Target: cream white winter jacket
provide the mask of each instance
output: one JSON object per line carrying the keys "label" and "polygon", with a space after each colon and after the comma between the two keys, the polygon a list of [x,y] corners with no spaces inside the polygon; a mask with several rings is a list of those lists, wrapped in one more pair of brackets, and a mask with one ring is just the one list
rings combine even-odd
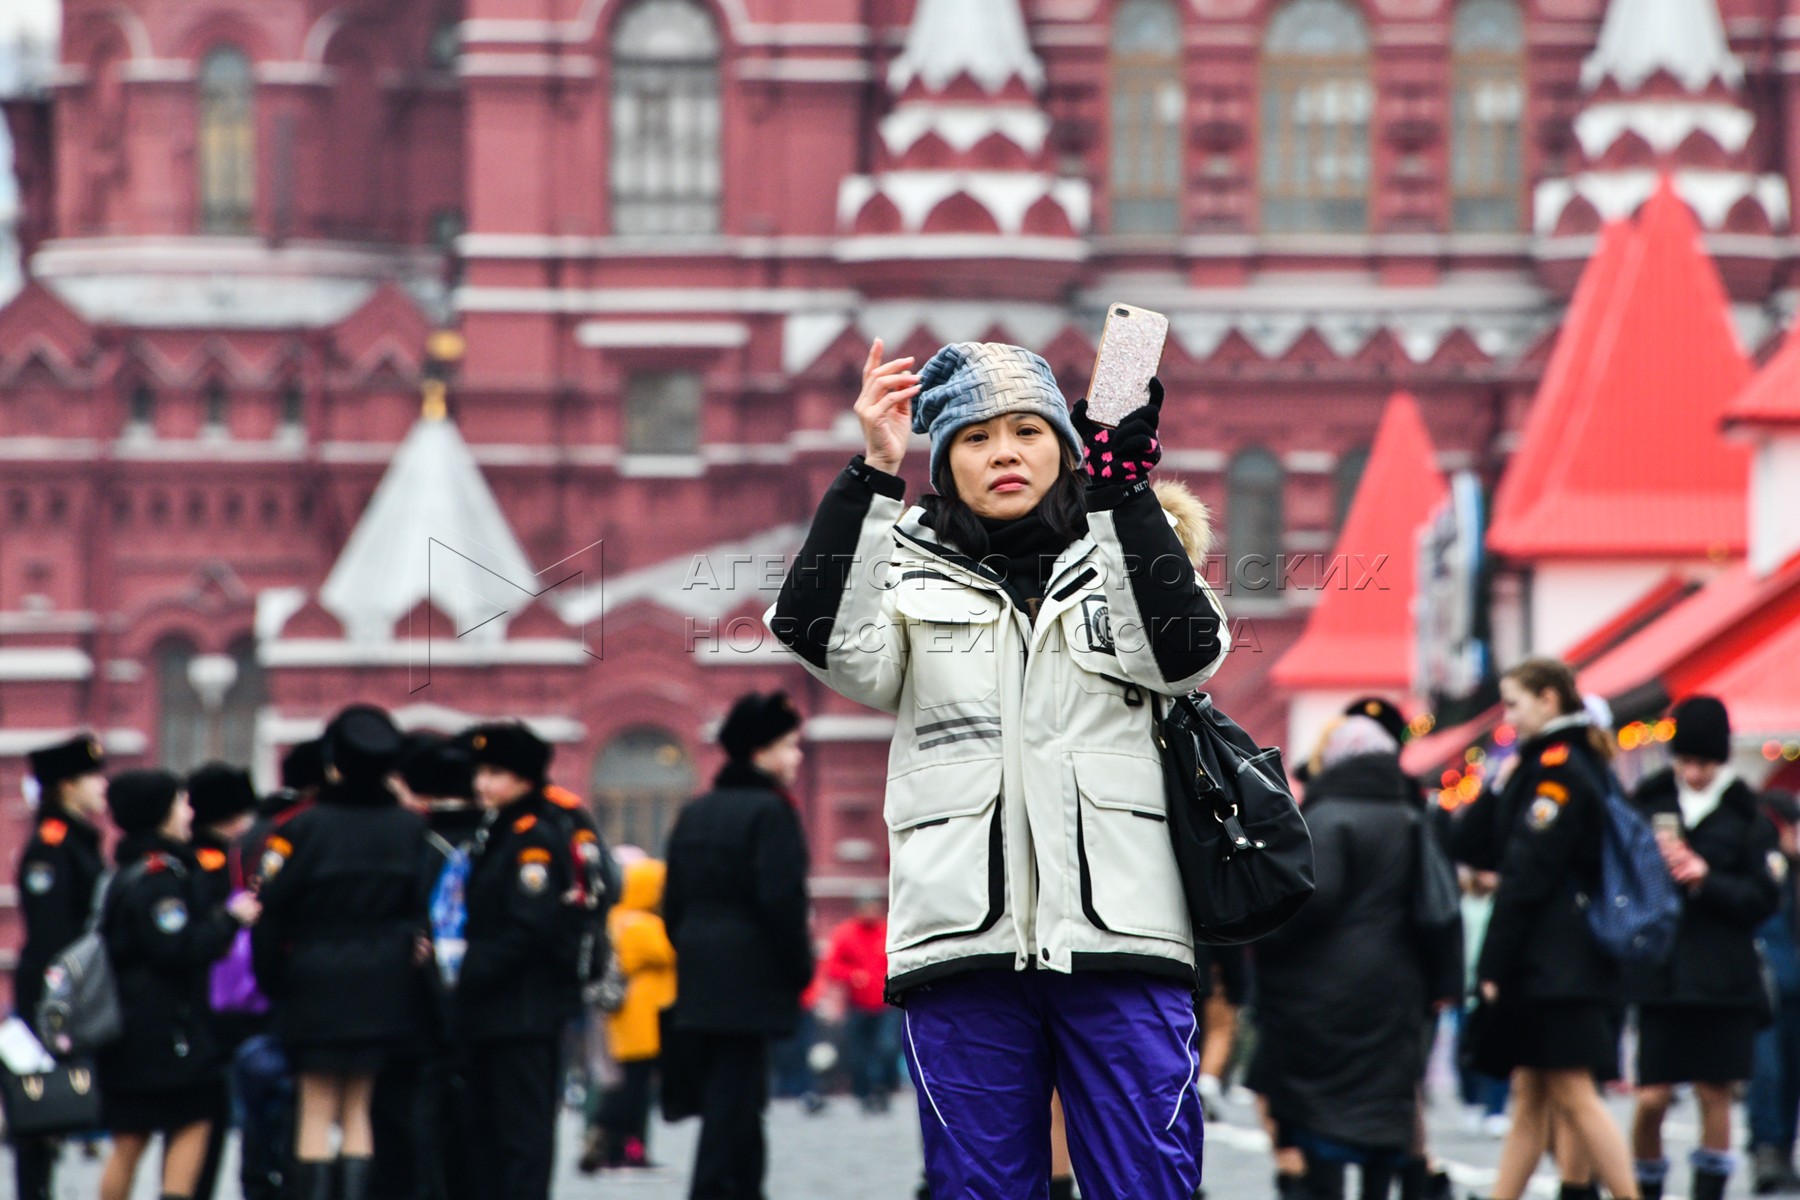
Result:
{"label": "cream white winter jacket", "polygon": [[945,974],[974,968],[1140,969],[1192,979],[1192,936],[1169,838],[1161,764],[1152,737],[1152,697],[1186,694],[1213,674],[1230,646],[1224,618],[1146,483],[1090,495],[1090,533],[1067,547],[1054,567],[1034,624],[990,571],[940,542],[918,508],[905,509],[901,480],[868,467],[858,457],[830,487],[779,598],[764,620],[810,672],[844,697],[897,716],[884,808],[890,844],[889,994]]}

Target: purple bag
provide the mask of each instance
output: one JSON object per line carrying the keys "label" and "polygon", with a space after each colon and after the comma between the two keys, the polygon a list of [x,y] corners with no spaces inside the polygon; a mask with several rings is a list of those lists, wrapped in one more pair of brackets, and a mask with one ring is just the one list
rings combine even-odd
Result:
{"label": "purple bag", "polygon": [[252,962],[251,931],[247,928],[238,930],[227,954],[213,965],[210,977],[210,1003],[213,1010],[220,1013],[248,1015],[261,1015],[269,1010],[269,1001],[257,985]]}

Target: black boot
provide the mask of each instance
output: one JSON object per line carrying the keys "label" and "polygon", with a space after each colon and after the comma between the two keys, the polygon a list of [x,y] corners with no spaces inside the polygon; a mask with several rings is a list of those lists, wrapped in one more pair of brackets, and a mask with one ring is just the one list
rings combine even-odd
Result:
{"label": "black boot", "polygon": [[1075,1182],[1073,1177],[1052,1177],[1050,1181],[1049,1200],[1075,1200]]}
{"label": "black boot", "polygon": [[1692,1176],[1692,1200],[1724,1200],[1729,1175],[1725,1173],[1698,1170],[1694,1170]]}
{"label": "black boot", "polygon": [[1302,1175],[1277,1173],[1275,1177],[1275,1195],[1278,1200],[1306,1200],[1306,1177]]}
{"label": "black boot", "polygon": [[1787,1190],[1794,1170],[1791,1161],[1791,1155],[1783,1153],[1780,1148],[1770,1145],[1757,1145],[1752,1148],[1752,1190],[1755,1195],[1768,1195]]}
{"label": "black boot", "polygon": [[1663,1200],[1664,1186],[1664,1181],[1660,1179],[1650,1180],[1639,1177],[1638,1182],[1640,1200]]}
{"label": "black boot", "polygon": [[[1599,1188],[1593,1183],[1577,1184],[1564,1181],[1561,1185],[1559,1193],[1559,1200],[1600,1200]],[[1644,1186],[1640,1180],[1640,1189]]]}
{"label": "black boot", "polygon": [[1309,1158],[1307,1173],[1305,1177],[1305,1195],[1308,1200],[1345,1200],[1345,1164]]}
{"label": "black boot", "polygon": [[374,1159],[369,1156],[351,1157],[347,1156],[339,1159],[339,1188],[335,1200],[369,1200],[373,1175]]}
{"label": "black boot", "polygon": [[1360,1183],[1360,1200],[1390,1200],[1396,1173],[1393,1168],[1385,1163],[1371,1163],[1363,1163],[1359,1169]]}
{"label": "black boot", "polygon": [[291,1166],[289,1200],[334,1200],[337,1169],[337,1160],[319,1161],[296,1160]]}

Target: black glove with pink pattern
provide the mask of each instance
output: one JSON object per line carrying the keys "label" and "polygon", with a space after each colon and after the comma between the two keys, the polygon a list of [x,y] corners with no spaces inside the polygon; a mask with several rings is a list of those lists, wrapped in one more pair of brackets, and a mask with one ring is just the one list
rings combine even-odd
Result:
{"label": "black glove with pink pattern", "polygon": [[1148,403],[1126,415],[1115,429],[1101,425],[1087,418],[1087,399],[1080,400],[1071,411],[1072,421],[1085,446],[1084,470],[1090,489],[1133,483],[1146,479],[1149,473],[1161,460],[1162,452],[1157,430],[1164,390],[1159,380],[1151,378]]}

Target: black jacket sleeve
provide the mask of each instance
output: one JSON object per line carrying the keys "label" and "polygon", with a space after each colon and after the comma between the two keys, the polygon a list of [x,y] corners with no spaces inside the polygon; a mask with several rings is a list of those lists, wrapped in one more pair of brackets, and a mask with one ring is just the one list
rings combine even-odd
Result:
{"label": "black jacket sleeve", "polygon": [[224,956],[241,926],[223,907],[206,904],[206,888],[194,873],[163,869],[138,873],[116,903],[108,903],[108,927],[115,922],[123,926],[130,945],[150,966],[170,972],[207,966]]}
{"label": "black jacket sleeve", "polygon": [[83,933],[92,902],[92,882],[86,879],[66,846],[53,846],[34,840],[20,862],[18,894],[27,939],[54,953],[74,942]]}
{"label": "black jacket sleeve", "polygon": [[769,627],[780,642],[816,668],[825,671],[827,650],[853,569],[873,569],[873,564],[858,564],[855,559],[862,528],[874,498],[904,499],[905,481],[869,466],[859,454],[831,484],[817,509],[808,534],[783,583]]}
{"label": "black jacket sleeve", "polygon": [[[575,944],[574,911],[563,899],[574,883],[566,849],[542,821],[531,832],[489,852],[503,852],[509,857],[498,868],[511,874],[505,893],[503,920],[497,936],[470,941],[458,981],[459,990],[471,996],[499,989],[530,964],[546,960],[567,966],[572,978]],[[547,871],[542,886],[534,886],[528,869],[534,861],[541,862]]]}
{"label": "black jacket sleeve", "polygon": [[1121,627],[1129,623],[1114,597],[1116,581],[1108,579],[1108,595],[1115,608],[1112,620],[1115,637],[1149,644],[1158,676],[1181,693],[1198,686],[1219,666],[1230,643],[1224,615],[1209,589],[1199,582],[1189,555],[1171,526],[1148,480],[1129,485],[1094,489],[1089,494],[1090,528],[1113,570],[1112,552],[1121,556],[1126,586],[1139,623],[1139,633]]}
{"label": "black jacket sleeve", "polygon": [[1699,888],[1690,895],[1690,902],[1695,908],[1752,931],[1780,908],[1781,883],[1769,865],[1779,853],[1778,837],[1772,824],[1759,814],[1751,821],[1743,853],[1744,870],[1732,871],[1711,867]]}
{"label": "black jacket sleeve", "polygon": [[1499,982],[1511,975],[1522,961],[1537,913],[1569,888],[1570,869],[1583,832],[1599,819],[1599,797],[1571,764],[1541,767],[1541,773],[1525,783],[1530,789],[1499,864],[1499,883],[1484,945],[1478,963],[1479,980]]}
{"label": "black jacket sleeve", "polygon": [[786,976],[798,991],[804,989],[812,979],[815,964],[808,917],[808,853],[799,817],[785,801],[773,799],[757,823],[752,851],[756,884],[755,906]]}

